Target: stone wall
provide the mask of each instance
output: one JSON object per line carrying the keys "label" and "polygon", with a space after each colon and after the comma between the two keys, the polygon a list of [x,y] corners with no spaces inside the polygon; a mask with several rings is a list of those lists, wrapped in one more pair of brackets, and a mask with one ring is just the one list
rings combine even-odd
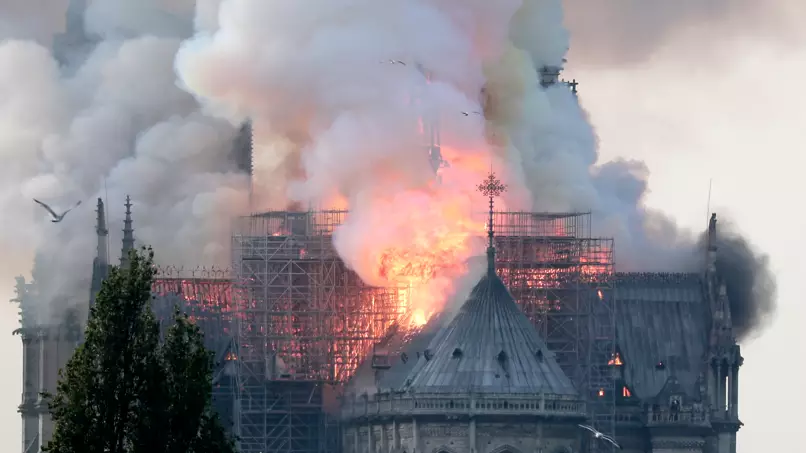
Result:
{"label": "stone wall", "polygon": [[[355,425],[344,428],[344,453],[471,453],[473,424],[469,421],[416,423],[418,422],[406,422],[375,424],[371,426]],[[578,452],[580,447],[580,432],[574,423],[554,424],[543,422],[521,423],[487,423],[476,423],[475,430],[475,453],[532,453],[541,449],[546,453],[555,453]]]}

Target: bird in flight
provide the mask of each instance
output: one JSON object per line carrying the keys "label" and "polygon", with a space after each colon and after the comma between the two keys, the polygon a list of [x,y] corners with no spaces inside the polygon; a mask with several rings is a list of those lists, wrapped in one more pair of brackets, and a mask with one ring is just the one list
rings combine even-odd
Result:
{"label": "bird in flight", "polygon": [[390,60],[382,60],[381,63],[398,64],[405,66],[406,66],[406,63],[400,60],[392,59],[388,59]]}
{"label": "bird in flight", "polygon": [[468,116],[472,114],[479,115],[483,114],[482,113],[477,111],[470,112],[462,111],[461,114],[467,117]]}
{"label": "bird in flight", "polygon": [[593,433],[593,438],[608,442],[614,446],[621,451],[622,448],[613,438],[602,433],[592,427],[587,425],[579,424],[578,426]]}
{"label": "bird in flight", "polygon": [[34,201],[48,211],[53,218],[50,222],[57,223],[61,222],[68,212],[77,207],[82,203],[79,201],[72,207],[60,214],[57,214],[51,207],[44,203],[34,198]]}

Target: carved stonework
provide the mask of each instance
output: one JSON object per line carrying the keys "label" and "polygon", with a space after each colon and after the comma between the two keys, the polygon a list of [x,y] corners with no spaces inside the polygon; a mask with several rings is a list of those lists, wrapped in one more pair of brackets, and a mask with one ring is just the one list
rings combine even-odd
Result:
{"label": "carved stonework", "polygon": [[537,432],[537,428],[535,424],[496,424],[487,424],[480,426],[479,433],[481,436],[488,437],[504,436],[511,437],[533,436]]}
{"label": "carved stonework", "polygon": [[520,450],[513,447],[509,445],[503,445],[496,448],[489,453],[520,453]]}
{"label": "carved stonework", "polygon": [[413,436],[412,426],[409,424],[405,424],[400,426],[399,430],[400,432],[400,436],[403,438],[409,438]]}
{"label": "carved stonework", "polygon": [[453,449],[448,446],[442,445],[444,446],[437,447],[431,450],[431,453],[458,453],[457,451]]}
{"label": "carved stonework", "polygon": [[468,430],[466,426],[456,425],[435,425],[432,424],[424,426],[421,430],[421,435],[424,437],[464,437],[468,436]]}
{"label": "carved stonework", "polygon": [[701,451],[706,442],[702,439],[653,439],[651,442],[654,449],[668,449],[692,451]]}

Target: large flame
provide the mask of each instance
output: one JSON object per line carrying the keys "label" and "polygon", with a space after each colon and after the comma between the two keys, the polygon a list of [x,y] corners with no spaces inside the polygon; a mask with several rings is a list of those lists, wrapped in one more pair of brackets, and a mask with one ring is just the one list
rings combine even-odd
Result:
{"label": "large flame", "polygon": [[[432,315],[442,309],[448,296],[454,291],[453,282],[467,270],[467,260],[480,251],[482,225],[473,220],[471,198],[480,196],[468,190],[474,186],[470,183],[461,190],[455,190],[448,186],[435,184],[425,189],[405,191],[387,198],[377,197],[364,202],[372,204],[372,208],[353,212],[347,222],[366,222],[377,227],[372,229],[372,237],[354,237],[351,241],[354,248],[357,244],[361,250],[361,258],[356,262],[351,263],[365,281],[373,285],[399,287],[404,312],[402,322],[406,326],[413,328],[424,325]],[[354,230],[346,229],[339,233],[347,233]]]}

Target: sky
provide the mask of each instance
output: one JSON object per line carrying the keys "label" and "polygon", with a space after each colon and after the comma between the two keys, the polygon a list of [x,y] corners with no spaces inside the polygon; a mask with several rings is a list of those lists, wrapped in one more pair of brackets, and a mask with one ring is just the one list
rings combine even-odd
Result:
{"label": "sky", "polygon": [[[661,21],[653,11],[628,0],[618,0],[612,4],[655,20],[631,36],[623,31],[624,14],[599,14],[602,7],[581,8],[588,0],[569,0],[568,24],[572,34],[572,48],[565,77],[578,79],[582,105],[588,110],[600,140],[601,159],[608,160],[617,157],[643,159],[651,171],[648,204],[669,214],[682,226],[700,230],[706,225],[711,180],[710,210],[730,218],[762,250],[768,253],[778,278],[779,306],[777,314],[763,334],[742,344],[745,361],[740,380],[740,414],[745,425],[739,433],[738,453],[788,448],[801,432],[802,407],[806,407],[806,392],[798,391],[806,366],[802,360],[801,320],[806,318],[806,310],[798,294],[806,247],[797,234],[806,229],[806,220],[796,196],[806,190],[806,179],[802,177],[805,160],[800,148],[806,141],[806,118],[801,105],[806,98],[806,37],[783,25],[803,11],[782,0],[765,2],[769,10],[756,9],[752,0],[732,0],[743,7],[724,12],[726,1],[702,1],[711,8],[665,11]],[[21,437],[20,417],[16,410],[21,398],[21,342],[10,333],[18,326],[16,306],[0,303],[0,351],[7,359],[6,372],[0,375],[0,434],[5,451],[17,451]],[[13,297],[13,281],[0,283],[0,300]]]}
{"label": "sky", "polygon": [[[588,66],[571,58],[566,76],[578,79],[581,98],[601,139],[601,157],[607,160],[618,156],[645,160],[651,171],[648,204],[671,215],[680,225],[697,230],[706,226],[709,186],[711,180],[711,211],[729,218],[762,250],[768,253],[778,280],[779,301],[777,314],[767,329],[759,336],[741,345],[745,361],[740,378],[740,417],[745,425],[738,434],[737,451],[743,453],[789,448],[802,432],[802,408],[806,403],[806,393],[798,390],[806,373],[806,363],[798,358],[803,355],[803,320],[806,316],[800,288],[806,246],[800,237],[806,229],[806,216],[800,209],[799,194],[806,192],[806,181],[803,177],[806,115],[803,110],[806,88],[802,82],[806,69],[806,39],[781,44],[737,36],[725,43],[717,61],[700,60],[690,65],[686,36],[670,42],[644,63],[605,68],[598,64]],[[616,263],[618,267],[618,247],[616,243]]]}

